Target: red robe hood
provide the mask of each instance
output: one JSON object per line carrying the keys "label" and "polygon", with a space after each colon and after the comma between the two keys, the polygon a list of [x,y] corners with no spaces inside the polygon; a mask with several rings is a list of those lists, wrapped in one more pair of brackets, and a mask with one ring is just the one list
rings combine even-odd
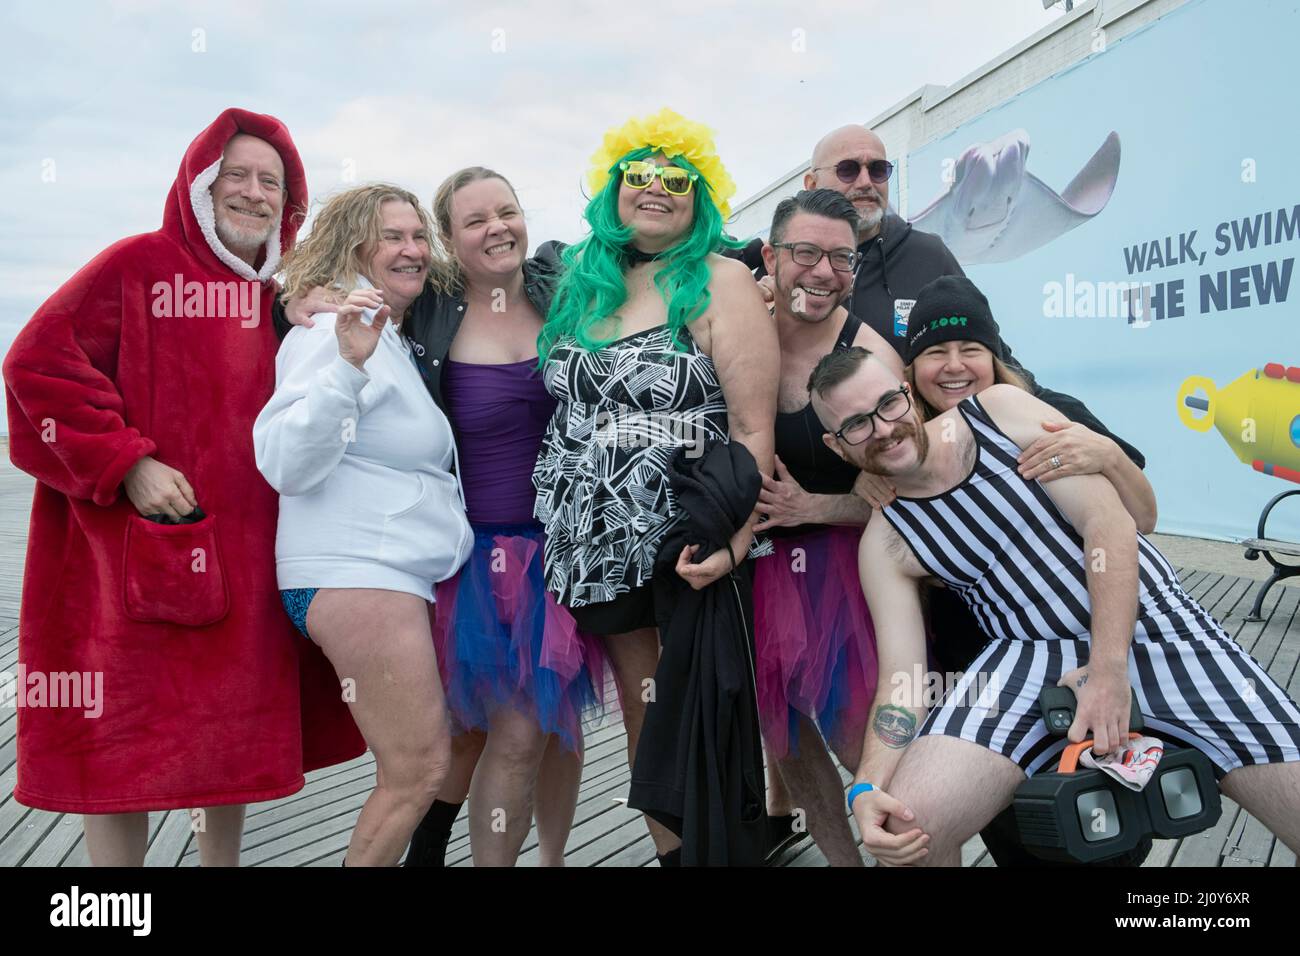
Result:
{"label": "red robe hood", "polygon": [[[278,270],[282,258],[293,246],[298,228],[305,219],[308,201],[305,173],[298,153],[284,124],[274,117],[231,107],[221,113],[214,122],[197,136],[187,149],[165,207],[162,232],[179,241],[197,258],[209,266],[226,267],[244,279],[266,281]],[[239,133],[245,133],[264,140],[277,150],[284,165],[287,193],[278,229],[267,241],[257,271],[225,248],[216,234],[214,207],[209,189],[217,176],[224,149],[232,137]]]}

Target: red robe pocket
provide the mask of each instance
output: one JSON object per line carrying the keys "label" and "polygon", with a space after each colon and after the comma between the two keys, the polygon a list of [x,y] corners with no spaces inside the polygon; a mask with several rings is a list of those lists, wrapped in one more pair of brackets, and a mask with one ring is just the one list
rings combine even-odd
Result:
{"label": "red robe pocket", "polygon": [[163,622],[195,627],[213,624],[225,617],[229,609],[229,595],[212,514],[193,524],[165,525],[152,522],[138,515],[129,515],[127,528],[124,563],[124,600],[127,617],[140,622]]}

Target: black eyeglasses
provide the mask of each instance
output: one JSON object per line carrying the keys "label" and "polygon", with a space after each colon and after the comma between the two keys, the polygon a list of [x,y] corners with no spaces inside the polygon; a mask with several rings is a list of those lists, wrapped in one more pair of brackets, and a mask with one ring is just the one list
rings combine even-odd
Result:
{"label": "black eyeglasses", "polygon": [[894,422],[904,417],[911,409],[910,388],[905,382],[899,389],[886,395],[877,405],[873,411],[853,416],[833,435],[850,446],[861,444],[873,435],[876,417],[885,422]]}
{"label": "black eyeglasses", "polygon": [[843,183],[850,184],[856,182],[863,167],[866,167],[871,182],[881,185],[890,179],[894,166],[891,162],[881,159],[871,161],[865,164],[855,159],[846,159],[840,161],[833,166],[814,167],[813,172],[829,168],[834,168],[838,179]]}
{"label": "black eyeglasses", "polygon": [[858,253],[854,250],[845,248],[833,250],[824,250],[815,244],[804,242],[794,243],[772,243],[774,248],[789,249],[794,262],[807,267],[815,267],[824,256],[828,259],[833,270],[843,272],[852,272],[858,259]]}

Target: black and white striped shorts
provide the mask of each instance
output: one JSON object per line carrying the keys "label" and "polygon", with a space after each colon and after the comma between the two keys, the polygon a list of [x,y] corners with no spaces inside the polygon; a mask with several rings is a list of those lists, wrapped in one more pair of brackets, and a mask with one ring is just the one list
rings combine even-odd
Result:
{"label": "black and white striped shorts", "polygon": [[[1300,761],[1300,709],[1244,650],[1220,630],[1156,642],[1139,636],[1129,653],[1129,676],[1149,735],[1201,750],[1223,775],[1241,765]],[[995,640],[984,650],[925,721],[918,736],[941,734],[975,742],[1014,761],[1027,775],[1054,768],[1067,741],[1049,734],[1037,704],[1042,687],[1055,685],[1061,676],[1088,659],[1089,640],[1046,639],[1034,641]]]}

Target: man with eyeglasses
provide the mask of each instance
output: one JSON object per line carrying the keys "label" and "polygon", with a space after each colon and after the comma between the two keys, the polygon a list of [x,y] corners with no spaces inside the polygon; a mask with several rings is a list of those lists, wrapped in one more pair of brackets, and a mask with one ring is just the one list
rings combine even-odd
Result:
{"label": "man with eyeglasses", "polygon": [[765,479],[757,508],[763,517],[755,530],[771,535],[776,553],[755,562],[756,679],[770,778],[768,805],[773,834],[772,855],[801,838],[805,825],[832,866],[862,866],[862,858],[844,811],[841,781],[831,751],[850,770],[858,764],[875,677],[874,641],[868,612],[855,576],[857,543],[872,508],[852,491],[858,470],[838,458],[822,441],[823,429],[809,402],[807,379],[819,360],[829,352],[860,346],[884,355],[900,376],[903,363],[878,334],[849,313],[842,304],[852,285],[858,216],[853,204],[836,190],[803,191],[779,203],[761,256],[775,286],[774,316],[781,350],[781,373],[775,426],[776,476]]}
{"label": "man with eyeglasses", "polygon": [[[867,350],[853,349],[826,355],[807,383],[831,448],[853,466],[891,479],[900,494],[866,529],[859,552],[862,583],[879,629],[880,683],[862,761],[846,799],[868,849],[885,865],[960,865],[962,845],[1008,806],[1021,781],[1056,764],[1067,741],[1053,738],[1037,707],[1042,687],[1069,686],[1078,699],[1069,742],[1090,741],[1097,756],[1121,749],[1127,739],[1131,701],[1137,699],[1149,734],[1200,750],[1215,766],[1222,791],[1273,831],[1293,851],[1300,850],[1300,709],[1183,589],[1170,563],[1137,529],[1113,483],[1103,474],[1075,474],[1049,483],[1023,477],[1016,468],[1017,455],[1039,437],[1043,420],[1065,422],[1056,410],[1012,384],[995,384],[925,423],[898,375]],[[927,655],[920,582],[934,579],[958,592],[990,640],[961,681],[938,703],[887,676],[922,671]]]}

